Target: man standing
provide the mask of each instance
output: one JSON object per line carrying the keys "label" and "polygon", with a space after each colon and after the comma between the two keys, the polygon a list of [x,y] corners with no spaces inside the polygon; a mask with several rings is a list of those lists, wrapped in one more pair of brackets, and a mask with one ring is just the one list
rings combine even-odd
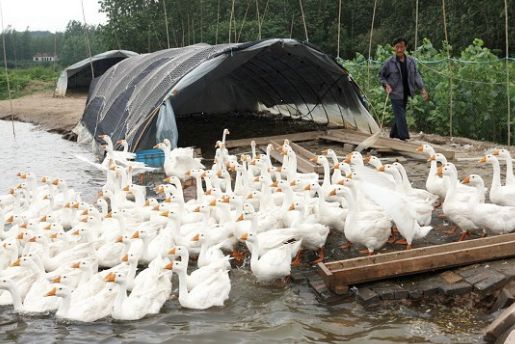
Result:
{"label": "man standing", "polygon": [[429,97],[420,74],[417,70],[415,60],[405,54],[407,43],[406,39],[402,38],[398,38],[393,43],[395,54],[384,63],[379,74],[380,81],[391,100],[395,119],[390,132],[390,138],[398,138],[404,141],[410,138],[406,118],[406,106],[408,97],[414,96],[416,90],[420,90],[425,101],[428,101]]}

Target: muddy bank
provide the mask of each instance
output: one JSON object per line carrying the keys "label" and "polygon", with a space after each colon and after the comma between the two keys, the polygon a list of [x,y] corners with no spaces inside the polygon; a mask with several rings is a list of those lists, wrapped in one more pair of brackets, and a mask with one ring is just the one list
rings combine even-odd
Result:
{"label": "muddy bank", "polygon": [[[53,98],[53,91],[46,91],[26,96],[12,100],[12,113],[15,120],[25,122],[33,123],[49,131],[55,131],[61,133],[69,132],[81,118],[85,106],[87,95],[82,93],[76,94],[72,94],[64,98]],[[9,100],[2,100],[0,103],[0,119],[11,120],[11,106]]]}

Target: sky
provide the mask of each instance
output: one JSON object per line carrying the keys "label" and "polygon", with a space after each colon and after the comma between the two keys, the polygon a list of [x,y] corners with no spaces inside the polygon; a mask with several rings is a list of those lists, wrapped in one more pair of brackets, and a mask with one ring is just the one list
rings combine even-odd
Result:
{"label": "sky", "polygon": [[[18,31],[25,31],[28,26],[31,31],[64,31],[67,23],[71,20],[77,20],[83,23],[81,0],[0,0],[3,16],[3,26],[6,30],[9,24],[12,28]],[[102,24],[107,21],[105,14],[99,12],[100,6],[97,0],[83,0],[86,22],[91,25]]]}

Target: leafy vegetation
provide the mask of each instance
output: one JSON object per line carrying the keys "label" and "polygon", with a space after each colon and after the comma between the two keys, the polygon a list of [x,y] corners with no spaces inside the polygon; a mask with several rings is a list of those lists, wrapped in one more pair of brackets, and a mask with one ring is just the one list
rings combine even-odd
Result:
{"label": "leafy vegetation", "polygon": [[[448,61],[443,26],[442,1],[418,0],[419,10],[417,31],[415,24],[416,10],[414,1],[397,0],[377,1],[373,32],[371,28],[374,1],[342,0],[340,46],[338,50],[338,0],[256,0],[234,1],[220,0],[99,0],[102,11],[106,13],[109,22],[100,26],[88,26],[76,21],[70,21],[64,33],[17,31],[7,28],[4,34],[9,68],[16,68],[10,71],[14,96],[29,92],[33,88],[29,81],[33,78],[36,84],[41,86],[57,77],[52,64],[45,73],[40,69],[17,70],[21,67],[33,66],[32,57],[37,52],[49,53],[58,52],[60,68],[88,57],[87,36],[93,54],[112,49],[125,49],[143,53],[200,43],[210,44],[251,41],[269,38],[290,37],[311,43],[330,55],[343,57],[341,62],[352,74],[362,88],[379,121],[389,126],[392,114],[389,102],[385,102],[385,94],[378,82],[377,74],[382,62],[393,53],[389,44],[395,37],[404,36],[415,49],[411,54],[419,60],[419,66],[431,96],[430,102],[424,103],[419,95],[410,101],[408,122],[412,129],[449,135],[451,129],[450,116],[452,112],[452,134],[505,142],[507,109],[505,60],[499,58],[505,57],[504,0],[478,1],[472,1],[446,0],[446,15],[452,60]],[[515,107],[514,64],[512,59],[510,64],[512,113]],[[515,52],[515,25],[509,25],[509,51]],[[5,76],[0,73],[0,97],[6,98]],[[508,0],[508,15],[511,20],[515,16],[514,0]],[[371,35],[374,51],[371,64],[367,63],[369,42]],[[303,7],[307,36],[304,27],[301,3]],[[417,47],[413,46],[416,32],[418,38]]]}
{"label": "leafy vegetation", "polygon": [[[9,70],[9,79],[11,91],[11,97],[15,98],[37,91],[53,89],[59,73],[52,68],[46,67],[38,66],[36,67],[21,69],[13,69]],[[5,73],[0,73],[0,99],[8,99],[8,93],[7,82]]]}
{"label": "leafy vegetation", "polygon": [[[425,39],[420,47],[410,54],[418,59],[418,66],[431,97],[427,104],[419,94],[410,100],[408,106],[408,125],[414,130],[449,135],[450,131],[451,96],[452,92],[452,132],[454,136],[464,136],[476,139],[503,142],[507,142],[507,112],[508,108],[506,90],[506,67],[505,60],[500,59],[492,53],[490,49],[485,48],[483,40],[477,39],[458,54],[459,58],[451,59],[448,65],[446,49],[435,49],[429,40]],[[371,62],[369,75],[367,61],[363,55],[357,54],[354,59],[340,61],[343,66],[347,68],[367,96],[379,123],[390,124],[393,116],[390,103],[385,101],[385,93],[377,78],[381,65],[393,52],[390,46],[377,46],[375,60]],[[512,60],[509,64],[511,80],[510,85],[511,105],[512,113],[515,106],[515,64]],[[452,78],[452,84],[448,81]]]}

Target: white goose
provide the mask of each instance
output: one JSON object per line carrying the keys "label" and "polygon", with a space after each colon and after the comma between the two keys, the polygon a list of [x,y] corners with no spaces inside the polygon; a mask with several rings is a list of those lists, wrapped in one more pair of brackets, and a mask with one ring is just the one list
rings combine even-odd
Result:
{"label": "white goose", "polygon": [[477,193],[476,198],[471,197],[469,204],[469,209],[473,222],[486,231],[493,234],[503,234],[511,232],[515,230],[515,207],[507,206],[500,206],[495,204],[481,203],[479,201],[480,194],[484,188],[484,183],[482,178],[478,175],[473,174],[466,177],[463,181],[464,184],[469,184],[476,187]]}
{"label": "white goose", "polygon": [[487,162],[491,164],[493,168],[492,181],[490,191],[490,201],[497,204],[501,205],[510,206],[515,206],[515,185],[508,185],[502,186],[500,178],[500,166],[499,162],[495,156],[490,154],[483,157],[480,161],[480,163],[485,163]]}
{"label": "white goose", "polygon": [[186,272],[187,266],[182,262],[176,260],[173,264],[172,271],[178,275],[179,279],[179,295],[178,300],[182,307],[187,308],[201,310],[210,308],[214,306],[223,306],[225,301],[229,298],[229,294],[231,289],[231,282],[226,270],[222,269],[218,272],[213,274],[203,282],[188,291],[186,279]]}
{"label": "white goose", "polygon": [[510,152],[506,149],[495,149],[492,153],[492,155],[497,156],[498,156],[506,161],[506,180],[505,185],[515,185],[515,177],[513,171],[513,163]]}
{"label": "white goose", "polygon": [[445,215],[456,225],[462,230],[462,235],[460,236],[460,240],[464,240],[468,236],[470,231],[475,231],[479,229],[472,219],[469,209],[468,201],[462,201],[457,195],[457,187],[458,183],[457,178],[457,171],[455,167],[452,163],[447,163],[437,169],[440,176],[445,176],[448,180],[449,186],[442,208]]}
{"label": "white goose", "polygon": [[251,249],[251,258],[250,265],[252,273],[254,274],[259,282],[269,282],[289,276],[291,273],[291,268],[292,256],[295,256],[294,251],[298,251],[298,247],[301,243],[301,241],[297,241],[291,244],[290,243],[284,244],[269,250],[260,256],[259,255],[260,249],[258,240],[254,233],[244,233],[239,240],[246,241]]}

